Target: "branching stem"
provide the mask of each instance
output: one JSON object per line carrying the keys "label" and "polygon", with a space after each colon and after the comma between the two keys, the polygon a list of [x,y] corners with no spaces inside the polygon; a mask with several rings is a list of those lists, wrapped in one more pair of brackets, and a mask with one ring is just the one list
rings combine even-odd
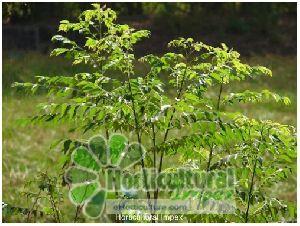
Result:
{"label": "branching stem", "polygon": [[30,217],[32,212],[33,212],[34,209],[37,204],[39,197],[40,199],[41,190],[40,190],[37,196],[37,197],[34,202],[32,206],[32,207],[28,213],[27,218],[27,222],[29,222]]}
{"label": "branching stem", "polygon": [[[185,70],[183,76],[183,78],[181,82],[180,87],[178,91],[176,99],[179,99],[181,96],[183,89],[184,84],[185,82],[187,69],[187,65],[186,64]],[[163,140],[163,142],[166,142],[170,128],[171,123],[173,119],[175,112],[176,111],[174,107],[172,114],[168,123],[168,124]],[[159,163],[158,174],[162,171],[162,166],[164,154],[164,151],[161,151],[161,154]],[[158,195],[159,189],[157,188],[154,194],[154,199],[156,200],[158,199]]]}
{"label": "branching stem", "polygon": [[222,84],[221,82],[218,96],[217,108],[218,112],[220,108],[221,94],[222,96],[223,86],[223,82]]}
{"label": "branching stem", "polygon": [[255,157],[255,161],[253,167],[251,180],[250,187],[248,194],[247,207],[245,215],[245,223],[249,222],[248,221],[249,213],[250,205],[250,201],[252,197],[252,193],[254,184],[254,180],[256,168],[257,162],[257,157]]}
{"label": "branching stem", "polygon": [[143,155],[141,148],[142,143],[141,141],[142,131],[140,135],[140,130],[139,126],[138,117],[136,112],[135,103],[132,90],[130,79],[130,75],[128,72],[128,86],[131,98],[133,113],[134,114],[135,128],[139,145],[140,153],[142,158],[141,159],[141,165],[143,173],[145,189],[146,189],[147,198],[148,200],[149,206],[151,206],[151,198],[150,193],[148,188],[147,177],[146,171],[145,168],[144,160],[142,155]]}
{"label": "branching stem", "polygon": [[60,219],[59,210],[58,210],[56,205],[52,194],[50,192],[49,194],[51,203],[53,211],[54,211],[56,216],[55,216],[57,223],[60,223]]}
{"label": "branching stem", "polygon": [[207,172],[210,171],[210,167],[212,158],[213,151],[213,147],[209,145],[209,147],[210,151],[207,165],[207,169],[206,170]]}
{"label": "branching stem", "polygon": [[153,152],[153,165],[156,170],[156,150],[157,152],[156,147],[156,135],[155,130],[153,122],[151,126],[152,128],[152,137],[153,149],[154,147]]}

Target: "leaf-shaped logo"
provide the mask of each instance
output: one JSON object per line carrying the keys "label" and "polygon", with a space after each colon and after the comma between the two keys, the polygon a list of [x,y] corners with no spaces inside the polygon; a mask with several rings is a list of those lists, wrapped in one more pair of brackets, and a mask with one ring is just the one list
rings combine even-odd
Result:
{"label": "leaf-shaped logo", "polygon": [[145,155],[145,150],[143,146],[137,143],[129,143],[127,138],[120,134],[112,134],[108,141],[100,135],[91,138],[88,143],[88,147],[81,146],[74,150],[72,154],[72,161],[73,165],[65,172],[65,179],[71,186],[69,193],[70,200],[76,205],[83,205],[83,213],[90,218],[96,218],[100,217],[105,207],[105,203],[107,192],[106,187],[108,182],[107,169],[115,168],[121,170],[127,169],[141,160]]}

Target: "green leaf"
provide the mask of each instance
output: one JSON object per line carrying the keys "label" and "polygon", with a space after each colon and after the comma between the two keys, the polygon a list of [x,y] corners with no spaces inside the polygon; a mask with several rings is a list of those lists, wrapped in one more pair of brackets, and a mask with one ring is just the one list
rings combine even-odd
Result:
{"label": "green leaf", "polygon": [[51,52],[50,56],[58,56],[62,54],[67,52],[68,51],[70,50],[66,48],[57,48],[55,49]]}
{"label": "green leaf", "polygon": [[85,147],[81,146],[82,147],[78,147],[72,154],[72,158],[73,162],[80,166],[96,171],[100,171],[100,167],[98,163],[95,159],[95,158]]}
{"label": "green leaf", "polygon": [[71,188],[70,193],[70,197],[73,202],[77,205],[79,205],[83,203],[95,193],[96,189],[100,188],[99,187],[99,185],[96,181],[95,183],[83,184],[76,186]]}
{"label": "green leaf", "polygon": [[93,218],[97,218],[101,216],[103,209],[104,211],[106,196],[106,191],[104,190],[100,190],[90,199],[84,207],[84,213],[90,217]]}
{"label": "green leaf", "polygon": [[116,165],[119,159],[121,154],[125,149],[125,148],[127,145],[128,141],[126,137],[120,134],[115,134],[111,136],[109,142],[110,155],[111,159],[111,164]]}
{"label": "green leaf", "polygon": [[108,162],[108,155],[107,157],[108,148],[106,143],[106,139],[101,136],[96,136],[89,140],[89,148],[95,155],[99,160],[102,163],[100,164],[106,165]]}
{"label": "green leaf", "polygon": [[144,159],[145,155],[145,151],[144,147],[137,143],[131,143],[128,147],[125,153],[122,154],[122,157],[119,166],[121,169],[125,169],[133,165],[138,163],[141,159]]}
{"label": "green leaf", "polygon": [[97,178],[97,174],[96,174],[93,172],[87,171],[84,169],[83,169],[76,167],[72,167],[68,169],[65,174],[65,179],[69,184],[84,183],[95,181]]}

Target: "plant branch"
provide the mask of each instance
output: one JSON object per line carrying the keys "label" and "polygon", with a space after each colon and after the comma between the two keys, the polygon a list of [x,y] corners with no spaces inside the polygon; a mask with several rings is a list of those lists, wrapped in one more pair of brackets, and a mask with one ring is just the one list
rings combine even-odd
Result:
{"label": "plant branch", "polygon": [[156,147],[156,135],[155,130],[153,122],[151,126],[152,128],[152,135],[153,151],[153,163],[155,170],[156,168],[156,150],[157,152]]}
{"label": "plant branch", "polygon": [[[115,189],[115,197],[116,199],[120,196],[119,195],[116,189],[116,180],[115,176],[113,176],[112,180],[114,191]],[[108,142],[109,138],[109,131],[106,127],[105,132],[106,139]],[[108,153],[107,154],[110,159],[111,156],[110,149],[108,149]],[[119,221],[118,217],[116,217],[116,219],[117,223],[119,223],[123,221]],[[115,215],[117,216],[117,214]]]}
{"label": "plant branch", "polygon": [[[221,82],[218,96],[217,109],[219,112],[220,106],[221,96],[223,88],[223,83],[222,84]],[[223,80],[221,81],[223,82]]]}
{"label": "plant branch", "polygon": [[212,160],[213,147],[209,145],[210,153],[209,152],[209,157],[206,170],[207,172],[210,171],[211,160]]}
{"label": "plant branch", "polygon": [[[247,207],[245,215],[245,222],[247,223],[248,221],[250,205],[250,200],[252,197],[252,193],[254,185],[254,180],[255,174],[258,158],[258,151],[257,154],[255,156],[255,160],[252,171],[252,174],[250,188],[248,194]],[[260,138],[260,142],[262,142],[263,140],[263,126],[260,132],[261,136]],[[260,143],[258,145],[257,151],[261,150],[260,149]],[[250,130],[249,128],[249,132],[250,134]]]}
{"label": "plant branch", "polygon": [[[186,78],[187,66],[186,64],[185,70],[183,76],[183,78],[181,82],[179,90],[177,94],[177,98],[175,99],[179,99],[180,98],[182,93],[185,80]],[[168,124],[163,140],[163,142],[166,142],[170,128],[171,123],[173,119],[175,112],[176,111],[174,107],[172,114],[168,123]],[[162,164],[164,155],[164,151],[162,149],[159,164],[158,172],[159,174],[162,170]],[[157,200],[158,196],[158,188],[157,188],[154,195],[154,199]]]}
{"label": "plant branch", "polygon": [[130,75],[129,72],[127,77],[128,79],[128,84],[129,92],[131,96],[132,108],[134,116],[135,126],[136,133],[139,145],[140,153],[142,158],[141,159],[141,165],[143,173],[144,181],[145,181],[144,184],[146,189],[147,197],[149,205],[150,207],[151,205],[151,198],[150,193],[148,187],[147,179],[147,175],[145,170],[145,166],[142,152],[141,147],[141,140],[142,132],[141,135],[139,130],[140,130],[139,126],[138,117],[136,111],[135,103],[132,90],[130,79]]}
{"label": "plant branch", "polygon": [[76,211],[75,216],[73,222],[76,223],[78,219],[80,211],[81,211],[82,206],[80,205],[79,204],[76,208]]}
{"label": "plant branch", "polygon": [[247,208],[245,215],[245,223],[249,222],[248,221],[249,214],[250,204],[250,200],[252,197],[252,193],[254,184],[254,180],[256,168],[257,162],[257,157],[256,155],[255,160],[253,167],[251,181],[250,188],[248,193]]}
{"label": "plant branch", "polygon": [[31,214],[33,211],[37,203],[39,198],[40,198],[41,190],[40,190],[37,196],[37,197],[34,202],[31,209],[29,211],[27,217],[27,221],[28,223],[31,215]]}
{"label": "plant branch", "polygon": [[56,215],[56,219],[57,223],[60,223],[60,219],[59,212],[57,208],[53,197],[51,193],[49,193],[51,203],[52,207],[52,208],[54,211]]}

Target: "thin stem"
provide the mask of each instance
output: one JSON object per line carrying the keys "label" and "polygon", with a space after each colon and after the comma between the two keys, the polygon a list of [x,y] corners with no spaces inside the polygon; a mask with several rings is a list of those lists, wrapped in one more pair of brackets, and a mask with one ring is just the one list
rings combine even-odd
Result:
{"label": "thin stem", "polygon": [[[248,221],[250,205],[250,200],[252,197],[252,193],[254,185],[254,180],[256,169],[258,157],[258,153],[260,149],[260,143],[259,143],[257,148],[257,152],[255,156],[255,160],[252,171],[252,174],[250,188],[248,194],[247,207],[245,215],[245,222],[247,223]],[[263,126],[260,132],[261,135],[260,140],[261,142],[263,139]],[[250,133],[250,128],[249,130],[249,135]]]}
{"label": "thin stem", "polygon": [[[218,98],[217,107],[217,111],[221,110],[220,109],[221,97],[223,89],[223,78],[222,78],[219,91]],[[210,145],[210,151],[208,163],[207,167],[207,171],[211,170],[210,169],[210,167],[213,151],[213,149]],[[218,116],[218,122],[220,126],[222,122],[220,116]]]}
{"label": "thin stem", "polygon": [[247,209],[245,215],[245,223],[249,222],[248,221],[249,212],[250,206],[250,200],[252,197],[252,192],[254,184],[254,180],[256,168],[257,162],[257,155],[255,158],[255,162],[254,162],[252,175],[250,187],[248,195],[247,205]]}
{"label": "thin stem", "polygon": [[154,125],[152,122],[152,141],[154,150],[153,151],[153,163],[155,170],[156,168],[156,135]]}
{"label": "thin stem", "polygon": [[[83,206],[84,205],[78,205],[76,209],[75,217],[74,218],[74,222],[76,222],[79,216],[79,214]],[[83,196],[81,197],[81,201],[86,194],[87,192],[87,187],[86,186]]]}
{"label": "thin stem", "polygon": [[[163,142],[166,142],[170,128],[171,123],[173,119],[176,110],[174,108],[170,119],[168,123],[168,124],[164,137]],[[181,96],[183,89],[184,83],[186,78],[187,66],[186,67],[183,76],[183,78],[181,82],[179,90],[177,94],[177,98],[175,99],[179,99]],[[159,164],[158,175],[162,170],[162,164],[164,155],[164,151],[161,151],[161,154]],[[154,199],[157,200],[158,196],[158,191],[159,189],[157,188],[154,195]]]}
{"label": "thin stem", "polygon": [[[156,135],[154,125],[152,122],[152,135],[153,151],[153,163],[155,170],[155,179],[156,177],[156,150],[157,152],[156,145]],[[155,199],[154,206],[154,213],[155,215],[155,211],[156,203],[157,205],[156,199]],[[156,194],[154,191],[154,199],[155,197],[155,193]],[[151,220],[154,221],[155,223],[155,220]]]}
{"label": "thin stem", "polygon": [[217,109],[219,112],[220,107],[221,93],[222,95],[223,86],[223,82],[222,84],[221,82],[218,96]]}
{"label": "thin stem", "polygon": [[207,172],[210,171],[210,166],[212,158],[213,148],[209,145],[210,150],[209,157],[207,165],[207,169],[206,170]]}
{"label": "thin stem", "polygon": [[27,217],[27,221],[28,223],[32,212],[33,211],[35,206],[36,206],[37,203],[39,198],[40,198],[41,190],[40,190],[37,196],[37,197],[34,202],[32,206],[32,207],[28,213]]}
{"label": "thin stem", "polygon": [[106,140],[110,139],[109,138],[109,133],[108,129],[105,129]]}
{"label": "thin stem", "polygon": [[144,180],[144,184],[146,189],[146,191],[148,202],[150,207],[151,205],[151,198],[150,193],[148,188],[147,177],[147,173],[146,175],[144,160],[142,155],[143,155],[141,148],[141,141],[142,131],[140,135],[140,130],[139,126],[138,117],[136,111],[135,103],[132,90],[130,79],[130,75],[128,72],[128,86],[131,97],[132,107],[134,116],[135,126],[136,133],[139,145],[140,153],[142,158],[141,159],[141,165],[143,173]]}
{"label": "thin stem", "polygon": [[82,206],[80,205],[79,204],[76,208],[76,211],[75,216],[73,222],[76,223],[78,219],[80,211],[81,211]]}
{"label": "thin stem", "polygon": [[[102,38],[102,22],[99,22],[99,31],[100,41]],[[103,74],[103,61],[101,60],[100,62],[101,74]]]}
{"label": "thin stem", "polygon": [[51,203],[52,207],[52,208],[54,211],[56,215],[56,220],[59,224],[60,223],[60,219],[59,212],[55,204],[54,198],[53,197],[51,193],[49,193]]}
{"label": "thin stem", "polygon": [[[113,186],[115,193],[116,200],[119,196],[119,195],[116,189],[116,179],[114,175],[112,179]],[[106,139],[108,142],[109,138],[109,131],[106,127],[105,132]],[[108,149],[108,153],[107,154],[110,159],[111,156],[110,149]],[[116,218],[115,218],[117,222],[117,223],[121,223],[120,222],[117,216],[119,214],[116,214]]]}

